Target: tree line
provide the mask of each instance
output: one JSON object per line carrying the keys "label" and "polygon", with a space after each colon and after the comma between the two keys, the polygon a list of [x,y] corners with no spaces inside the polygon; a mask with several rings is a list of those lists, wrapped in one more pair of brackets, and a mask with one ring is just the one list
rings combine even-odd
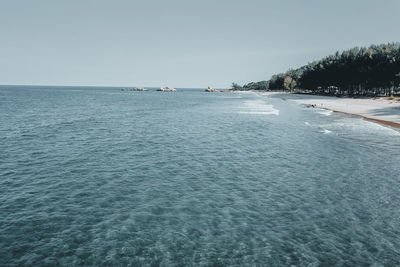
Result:
{"label": "tree line", "polygon": [[372,45],[369,47],[357,47],[341,52],[337,52],[320,60],[309,63],[297,69],[291,69],[284,73],[274,75],[268,80],[256,82],[251,82],[242,86],[235,83],[232,84],[232,89],[237,90],[284,90],[301,93],[333,95],[362,96],[372,96],[400,94],[400,43],[389,43],[380,45]]}

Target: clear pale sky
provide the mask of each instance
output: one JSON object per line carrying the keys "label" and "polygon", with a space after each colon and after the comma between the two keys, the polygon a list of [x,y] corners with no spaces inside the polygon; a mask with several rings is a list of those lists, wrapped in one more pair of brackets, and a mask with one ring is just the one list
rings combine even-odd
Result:
{"label": "clear pale sky", "polygon": [[274,1],[260,0],[129,0],[0,0],[0,84],[69,85],[139,86],[207,87],[227,87],[234,81],[240,83],[269,79],[270,75],[301,66],[329,54],[356,46],[365,46],[396,41],[400,41],[400,0],[279,0]]}

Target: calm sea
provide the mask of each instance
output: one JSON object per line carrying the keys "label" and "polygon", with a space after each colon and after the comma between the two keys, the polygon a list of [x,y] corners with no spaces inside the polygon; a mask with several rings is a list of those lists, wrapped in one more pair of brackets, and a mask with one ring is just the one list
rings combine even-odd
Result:
{"label": "calm sea", "polygon": [[394,266],[400,263],[400,131],[356,118],[317,109],[308,109],[280,98],[254,94],[206,93],[199,90],[182,89],[175,93],[122,91],[118,88],[0,86],[0,266],[26,265],[30,266],[53,265],[78,266],[204,265],[325,266]]}

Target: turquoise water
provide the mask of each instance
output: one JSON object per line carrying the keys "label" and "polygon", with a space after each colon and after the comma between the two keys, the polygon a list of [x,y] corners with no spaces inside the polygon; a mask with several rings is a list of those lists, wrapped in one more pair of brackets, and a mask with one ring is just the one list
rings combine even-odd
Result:
{"label": "turquoise water", "polygon": [[121,91],[117,88],[37,87],[1,86],[0,94],[0,266],[30,265],[101,266],[176,265],[353,266],[392,266],[400,264],[400,132],[357,118],[315,109],[307,109],[299,105],[279,98],[251,94],[205,93],[199,90],[180,90],[176,93]]}

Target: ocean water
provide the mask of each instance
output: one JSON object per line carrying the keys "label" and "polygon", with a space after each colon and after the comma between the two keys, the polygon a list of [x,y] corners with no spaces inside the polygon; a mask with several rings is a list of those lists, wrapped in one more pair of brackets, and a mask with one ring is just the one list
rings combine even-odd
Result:
{"label": "ocean water", "polygon": [[122,91],[118,88],[0,86],[0,266],[199,266],[400,266],[400,132],[359,118],[304,107],[276,96],[270,97],[256,94],[208,93],[197,90],[182,89],[175,93]]}

